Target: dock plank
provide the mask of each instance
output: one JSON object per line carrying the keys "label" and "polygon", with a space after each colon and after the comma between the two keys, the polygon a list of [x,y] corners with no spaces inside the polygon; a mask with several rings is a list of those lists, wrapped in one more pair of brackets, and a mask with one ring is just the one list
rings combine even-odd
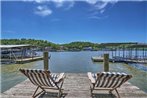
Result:
{"label": "dock plank", "polygon": [[[89,81],[87,75],[83,73],[66,73],[66,78],[63,87],[64,91],[64,96],[61,98],[92,98],[90,95]],[[32,98],[31,96],[34,91],[36,87],[27,79],[27,80],[24,81],[1,94],[1,98]],[[118,90],[120,94],[121,98],[147,98],[147,94],[139,89],[138,87],[132,85],[131,83],[127,82],[121,86]],[[93,93],[95,93],[93,98],[112,98],[116,98],[116,94],[114,91],[113,94],[108,94],[108,92],[106,91],[96,91]],[[47,93],[38,97],[39,98],[57,98],[56,93],[56,91],[48,91],[52,93]]]}

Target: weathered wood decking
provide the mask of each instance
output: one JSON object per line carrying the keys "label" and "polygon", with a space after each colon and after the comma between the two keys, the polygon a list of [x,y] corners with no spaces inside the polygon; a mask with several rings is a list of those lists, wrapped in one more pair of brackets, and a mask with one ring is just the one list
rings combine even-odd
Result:
{"label": "weathered wood decking", "polygon": [[[94,97],[91,97],[90,94],[89,81],[87,77],[87,74],[75,73],[66,73],[66,78],[63,86],[64,90],[64,94],[62,98],[116,98],[116,94],[114,91],[112,96],[112,93],[111,95],[106,91],[101,91],[95,92]],[[31,98],[32,93],[33,93],[36,88],[29,80],[27,80],[17,85],[12,88],[1,94],[2,95],[1,98]],[[128,82],[124,84],[118,90],[121,96],[121,98],[147,98],[147,94],[139,89],[138,87],[134,86]],[[48,93],[44,95],[39,96],[38,98],[56,98],[56,92]]]}

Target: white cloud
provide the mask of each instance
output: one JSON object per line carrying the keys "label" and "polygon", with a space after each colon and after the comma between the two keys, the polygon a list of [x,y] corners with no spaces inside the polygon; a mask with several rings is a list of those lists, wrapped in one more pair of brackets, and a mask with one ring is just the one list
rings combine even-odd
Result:
{"label": "white cloud", "polygon": [[52,1],[54,3],[57,8],[59,8],[63,6],[64,1],[62,0],[49,0]]}
{"label": "white cloud", "polygon": [[95,6],[93,6],[99,10],[104,9],[107,5],[109,3],[105,2],[101,2],[97,4]]}
{"label": "white cloud", "polygon": [[51,15],[52,14],[52,10],[50,9],[46,6],[38,6],[35,11],[34,13],[36,14],[44,17],[45,16]]}
{"label": "white cloud", "polygon": [[96,0],[86,0],[87,3],[92,4],[94,4],[98,1]]}
{"label": "white cloud", "polygon": [[101,19],[101,17],[95,16],[91,16],[87,18],[91,19]]}
{"label": "white cloud", "polygon": [[[23,0],[21,1],[27,2],[31,2],[42,3],[46,1],[47,0]],[[18,1],[20,0],[15,0]]]}
{"label": "white cloud", "polygon": [[[86,3],[91,6],[91,16],[95,16],[99,14],[104,14],[104,13],[107,9],[108,5],[113,5],[119,1],[117,0],[29,0],[35,2],[41,6],[38,6],[35,11],[35,14],[37,14],[41,16],[47,16],[52,14],[52,10],[47,7],[51,4],[55,4],[53,5],[57,8],[62,8],[64,10],[70,10],[73,6],[74,8],[74,6],[77,1],[81,1]],[[26,1],[28,0],[23,0]]]}
{"label": "white cloud", "polygon": [[88,0],[85,2],[91,5],[91,11],[90,9],[91,13],[89,16],[89,19],[104,19],[108,17],[109,16],[105,16],[104,12],[107,10],[108,6],[108,5],[112,5],[111,6],[118,2],[118,0]]}
{"label": "white cloud", "polygon": [[102,16],[104,17],[100,16],[91,16],[87,18],[92,19],[97,19],[95,20],[105,19],[109,17],[107,16]]}
{"label": "white cloud", "polygon": [[[69,9],[73,7],[74,5],[75,0],[35,0],[33,1],[39,4],[48,4],[46,3],[50,2],[54,3],[56,8],[66,7],[66,9]],[[66,6],[65,7],[65,5],[66,5]]]}
{"label": "white cloud", "polygon": [[105,9],[101,10],[100,11],[101,14],[104,13]]}
{"label": "white cloud", "polygon": [[75,2],[68,2],[68,4],[65,9],[68,10],[72,8],[73,6],[74,8]]}
{"label": "white cloud", "polygon": [[[117,0],[100,0],[103,2],[113,3],[117,3],[119,1]],[[121,0],[123,1],[125,0]],[[126,1],[127,1],[128,0],[126,0]]]}
{"label": "white cloud", "polygon": [[93,6],[91,7],[95,8],[93,9],[100,12],[101,13],[102,13],[106,10],[104,9],[109,5],[107,4],[112,4],[112,5],[118,2],[118,0],[87,0],[85,1],[89,4]]}
{"label": "white cloud", "polygon": [[67,1],[69,0],[24,0],[22,1],[30,2],[34,2],[40,5],[38,6],[37,6],[34,12],[36,14],[44,17],[45,16],[51,15],[53,13],[51,9],[49,8],[48,7],[50,3],[54,3],[56,8],[60,8],[63,7],[63,9],[68,10],[73,7],[74,7],[74,3],[75,4],[73,0]]}
{"label": "white cloud", "polygon": [[46,0],[33,0],[37,3],[41,3],[45,1]]}
{"label": "white cloud", "polygon": [[51,0],[55,5],[57,8],[65,7],[65,9],[69,9],[73,7],[75,3],[74,2],[76,1],[70,0]]}

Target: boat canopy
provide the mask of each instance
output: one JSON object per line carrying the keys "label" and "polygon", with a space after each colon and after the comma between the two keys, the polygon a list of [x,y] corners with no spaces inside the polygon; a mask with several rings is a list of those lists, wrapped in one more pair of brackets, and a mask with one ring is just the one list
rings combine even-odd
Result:
{"label": "boat canopy", "polygon": [[20,45],[0,45],[0,46],[1,49],[5,49],[18,48],[31,47],[33,46],[29,44],[22,44]]}

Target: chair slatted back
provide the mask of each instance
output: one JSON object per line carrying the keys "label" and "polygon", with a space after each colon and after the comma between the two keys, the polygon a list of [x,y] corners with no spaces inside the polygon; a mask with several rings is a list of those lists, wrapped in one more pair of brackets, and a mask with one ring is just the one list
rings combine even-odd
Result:
{"label": "chair slatted back", "polygon": [[21,72],[27,77],[28,77],[31,82],[35,85],[39,86],[43,86],[54,87],[55,86],[55,82],[54,81],[53,82],[54,78],[58,77],[54,75],[56,74],[52,75],[51,76],[50,71],[41,70],[27,69],[20,69]]}
{"label": "chair slatted back", "polygon": [[97,73],[97,77],[95,87],[111,88],[115,88],[119,87],[125,82],[133,76],[129,75],[128,75],[124,73],[114,72],[103,72],[101,73]]}

